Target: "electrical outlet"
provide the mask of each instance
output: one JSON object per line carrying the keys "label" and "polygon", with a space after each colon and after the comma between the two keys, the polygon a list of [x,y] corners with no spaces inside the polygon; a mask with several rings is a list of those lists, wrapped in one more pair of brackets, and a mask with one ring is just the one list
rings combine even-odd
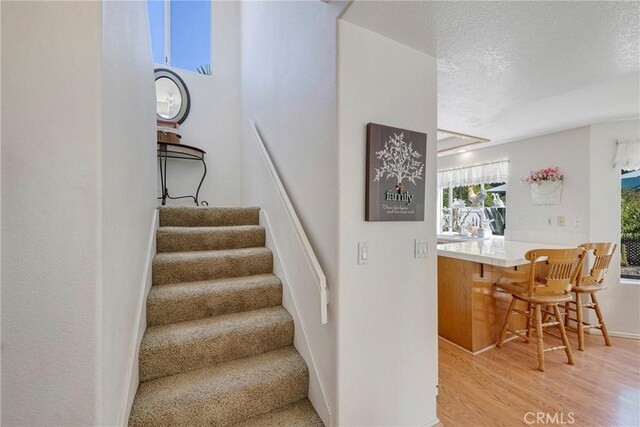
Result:
{"label": "electrical outlet", "polygon": [[575,218],[574,216],[574,227],[576,228],[580,228],[581,226],[581,221],[580,217],[576,216]]}
{"label": "electrical outlet", "polygon": [[358,245],[358,264],[368,264],[369,262],[368,242],[359,242]]}
{"label": "electrical outlet", "polygon": [[418,239],[414,239],[414,258],[419,258],[426,257],[428,254],[428,242],[425,240]]}
{"label": "electrical outlet", "polygon": [[557,226],[562,227],[566,226],[565,225],[565,216],[557,216]]}

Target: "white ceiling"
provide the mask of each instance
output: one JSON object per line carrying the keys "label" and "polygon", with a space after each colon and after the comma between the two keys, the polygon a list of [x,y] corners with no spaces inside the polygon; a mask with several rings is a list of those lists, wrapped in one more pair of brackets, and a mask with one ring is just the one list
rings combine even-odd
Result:
{"label": "white ceiling", "polygon": [[427,25],[436,11],[436,2],[420,1],[379,1],[355,0],[344,14],[342,19],[390,38],[413,48],[429,54],[434,57],[436,56],[436,39],[433,25]]}
{"label": "white ceiling", "polygon": [[344,19],[379,33],[438,58],[438,127],[491,139],[493,144],[604,121],[640,116],[640,2],[537,2],[521,1],[499,2],[376,2],[356,1],[346,13]]}

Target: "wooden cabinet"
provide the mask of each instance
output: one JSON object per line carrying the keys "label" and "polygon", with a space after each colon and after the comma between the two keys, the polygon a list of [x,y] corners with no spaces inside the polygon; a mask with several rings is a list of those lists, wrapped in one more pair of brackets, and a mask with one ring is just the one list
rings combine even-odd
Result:
{"label": "wooden cabinet", "polygon": [[[494,285],[505,273],[514,274],[527,274],[529,266],[509,267],[500,267],[448,257],[438,256],[438,311],[439,335],[473,353],[479,352],[496,344],[512,296],[498,288]],[[514,319],[513,327],[519,328],[524,326],[524,319]]]}

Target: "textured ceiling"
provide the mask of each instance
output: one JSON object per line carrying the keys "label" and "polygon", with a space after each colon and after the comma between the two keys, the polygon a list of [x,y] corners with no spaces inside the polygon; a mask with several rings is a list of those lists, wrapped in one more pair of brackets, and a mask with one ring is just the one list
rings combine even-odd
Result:
{"label": "textured ceiling", "polygon": [[346,13],[344,19],[432,55],[438,57],[438,127],[488,138],[497,143],[601,121],[638,116],[640,112],[640,2],[535,2],[521,1],[499,2],[370,2],[356,1]]}

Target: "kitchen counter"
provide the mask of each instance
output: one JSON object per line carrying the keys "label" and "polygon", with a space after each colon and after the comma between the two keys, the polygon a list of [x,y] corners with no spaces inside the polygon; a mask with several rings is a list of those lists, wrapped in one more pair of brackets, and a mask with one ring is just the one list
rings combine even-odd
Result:
{"label": "kitchen counter", "polygon": [[[511,278],[515,276],[527,278],[531,267],[530,262],[524,258],[526,252],[532,249],[543,248],[566,248],[571,247],[536,243],[510,241],[500,237],[493,237],[487,240],[465,241],[438,245],[438,321],[439,336],[475,354],[494,346],[498,339],[511,299],[511,294],[503,291],[494,284],[506,277]],[[525,317],[515,315],[512,321],[513,329],[522,329],[525,325]],[[536,268],[545,268],[541,263]],[[525,310],[526,306],[518,308]]]}
{"label": "kitchen counter", "polygon": [[438,244],[450,243],[466,241],[475,241],[486,240],[492,238],[491,236],[483,237],[474,237],[451,232],[437,233],[437,238]]}
{"label": "kitchen counter", "polygon": [[554,249],[565,249],[572,246],[562,246],[539,243],[522,242],[506,240],[502,237],[495,236],[488,239],[482,240],[469,240],[452,243],[437,244],[438,256],[446,257],[469,261],[501,267],[513,267],[529,263],[524,257],[526,252],[533,249],[543,248]]}

